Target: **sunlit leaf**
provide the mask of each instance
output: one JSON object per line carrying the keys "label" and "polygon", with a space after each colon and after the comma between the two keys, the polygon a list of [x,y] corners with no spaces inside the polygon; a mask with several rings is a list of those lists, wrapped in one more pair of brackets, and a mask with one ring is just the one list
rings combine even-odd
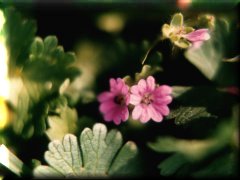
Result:
{"label": "sunlit leaf", "polygon": [[131,168],[132,165],[131,160],[135,157],[137,153],[137,149],[136,145],[132,142],[127,142],[121,149],[122,143],[122,138],[121,133],[115,130],[108,132],[106,126],[99,123],[94,125],[92,130],[86,127],[82,132],[80,138],[80,149],[77,142],[77,138],[73,135],[69,134],[65,135],[62,141],[57,140],[53,141],[49,144],[49,150],[45,152],[45,159],[50,166],[38,166],[34,171],[34,175],[37,177],[49,177],[52,171],[54,174],[50,176],[61,177],[77,177],[81,176],[85,177],[90,176],[109,176],[120,175],[124,174],[122,170],[125,168]]}
{"label": "sunlit leaf", "polygon": [[[61,140],[64,136],[66,134],[75,132],[77,128],[77,120],[78,118],[77,113],[75,109],[71,109],[67,104],[67,100],[64,97],[58,98],[63,101],[62,104],[59,104],[51,102],[50,106],[53,104],[57,106],[54,109],[56,114],[50,115],[48,116],[48,120],[47,120],[49,127],[45,132],[51,141],[56,140]],[[54,110],[50,107],[50,111],[53,112]]]}

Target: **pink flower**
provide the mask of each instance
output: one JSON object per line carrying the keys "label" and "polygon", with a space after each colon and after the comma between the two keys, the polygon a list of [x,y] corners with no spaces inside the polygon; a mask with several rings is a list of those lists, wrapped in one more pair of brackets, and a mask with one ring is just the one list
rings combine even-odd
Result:
{"label": "pink flower", "polygon": [[208,29],[200,29],[195,31],[194,31],[183,36],[185,38],[189,41],[193,43],[193,48],[197,48],[201,46],[204,40],[205,41],[210,39],[210,36],[208,32]]}
{"label": "pink flower", "polygon": [[110,91],[106,91],[102,93],[98,96],[98,100],[101,104],[99,109],[102,114],[103,112],[104,120],[107,121],[113,121],[116,125],[120,125],[121,121],[125,121],[128,119],[129,115],[128,106],[130,97],[129,92],[129,88],[121,78],[117,78],[116,80],[112,78],[110,80]]}
{"label": "pink flower", "polygon": [[168,115],[170,111],[167,105],[172,102],[172,98],[170,95],[172,91],[172,88],[166,85],[157,86],[155,83],[155,79],[151,76],[150,76],[146,79],[148,80],[141,79],[138,83],[138,84],[131,87],[130,104],[136,105],[135,106],[132,113],[132,118],[136,120],[139,119],[143,123],[145,123],[151,119],[152,119],[157,122],[161,122],[163,118],[163,116],[167,116]]}

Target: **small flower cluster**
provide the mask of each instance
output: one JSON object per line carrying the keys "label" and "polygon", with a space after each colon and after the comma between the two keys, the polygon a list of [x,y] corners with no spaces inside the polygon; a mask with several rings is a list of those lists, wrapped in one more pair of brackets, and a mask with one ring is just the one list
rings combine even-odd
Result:
{"label": "small flower cluster", "polygon": [[166,38],[170,39],[173,44],[181,48],[188,48],[190,47],[195,48],[199,48],[203,43],[205,41],[209,40],[210,38],[209,30],[206,28],[195,30],[194,28],[185,26],[183,22],[183,15],[180,13],[178,13],[173,16],[173,17],[170,24],[164,24],[162,28],[163,37]]}
{"label": "small flower cluster", "polygon": [[160,86],[155,83],[154,77],[150,76],[146,79],[141,79],[137,84],[130,87],[125,83],[123,79],[119,78],[115,79],[111,78],[110,81],[110,91],[106,91],[102,93],[98,96],[98,101],[100,102],[100,106],[99,110],[103,115],[105,121],[113,121],[117,125],[129,119],[129,110],[133,105],[133,109],[131,115],[133,120],[140,120],[140,122],[145,123],[151,119],[157,122],[161,122],[163,120],[163,116],[167,116],[170,110],[167,105],[172,102],[171,92],[172,94],[172,88],[166,85],[162,85]]}

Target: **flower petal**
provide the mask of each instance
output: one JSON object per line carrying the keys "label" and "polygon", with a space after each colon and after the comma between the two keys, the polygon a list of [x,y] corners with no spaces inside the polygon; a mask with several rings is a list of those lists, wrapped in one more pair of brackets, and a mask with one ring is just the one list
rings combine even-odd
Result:
{"label": "flower petal", "polygon": [[133,85],[135,86],[132,86],[130,91],[131,91],[132,94],[134,94],[138,95],[139,94],[138,85]]}
{"label": "flower petal", "polygon": [[128,107],[123,107],[121,111],[121,119],[122,121],[126,121],[129,117],[129,112]]}
{"label": "flower petal", "polygon": [[107,101],[103,103],[102,103],[99,108],[100,112],[105,113],[110,112],[108,111],[112,111],[118,106],[112,101]]}
{"label": "flower petal", "polygon": [[114,96],[115,95],[110,92],[104,91],[106,92],[101,92],[103,93],[99,94],[97,98],[99,102],[109,101],[109,100],[113,99]]}
{"label": "flower petal", "polygon": [[129,88],[127,85],[123,84],[123,86],[121,90],[121,93],[125,95],[128,94]]}
{"label": "flower petal", "polygon": [[142,99],[142,97],[138,95],[132,94],[130,96],[130,104],[136,105],[140,104],[140,103]]}
{"label": "flower petal", "polygon": [[147,79],[147,86],[149,90],[153,91],[155,88],[155,79],[151,76],[150,75]]}
{"label": "flower petal", "polygon": [[166,85],[162,85],[158,87],[157,87],[155,91],[154,90],[154,94],[161,95],[159,96],[168,95],[172,93],[172,88],[170,86]]}
{"label": "flower petal", "polygon": [[132,118],[136,120],[139,119],[140,115],[141,116],[143,109],[141,105],[137,105],[137,107],[136,105],[132,112]]}
{"label": "flower petal", "polygon": [[140,117],[140,121],[143,123],[145,123],[149,121],[150,119],[150,113],[149,115],[148,108],[146,107],[144,108],[143,109]]}
{"label": "flower petal", "polygon": [[109,82],[110,86],[110,89],[114,88],[114,90],[117,83],[115,79],[114,78],[110,78]]}
{"label": "flower petal", "polygon": [[119,111],[117,114],[116,112],[113,116],[113,122],[117,125],[119,125],[121,122],[121,118],[119,114]]}
{"label": "flower petal", "polygon": [[163,115],[163,116],[167,116],[170,112],[169,108],[167,108],[169,107],[165,105],[159,106],[155,104],[153,104],[155,109]]}
{"label": "flower petal", "polygon": [[157,122],[161,122],[163,118],[163,117],[160,112],[156,111],[154,107],[150,104],[148,107],[148,113],[153,120]]}
{"label": "flower petal", "polygon": [[200,41],[204,41],[210,39],[210,36],[208,32],[208,29],[201,29],[194,31],[185,35],[184,37],[188,40],[192,42]]}
{"label": "flower petal", "polygon": [[195,41],[197,42],[193,42],[191,49],[192,47],[192,49],[196,49],[200,48],[203,43],[203,41]]}
{"label": "flower petal", "polygon": [[146,91],[147,85],[145,80],[143,79],[141,79],[138,83],[138,90],[140,93],[144,93]]}
{"label": "flower petal", "polygon": [[113,111],[108,111],[107,113],[102,116],[104,116],[104,120],[108,122],[112,121],[114,116],[115,110],[111,110]]}
{"label": "flower petal", "polygon": [[166,105],[171,103],[172,101],[172,97],[168,95],[166,96],[159,96],[161,97],[157,96],[157,98],[155,95],[154,99],[154,103],[159,104],[157,105],[162,105],[162,104]]}

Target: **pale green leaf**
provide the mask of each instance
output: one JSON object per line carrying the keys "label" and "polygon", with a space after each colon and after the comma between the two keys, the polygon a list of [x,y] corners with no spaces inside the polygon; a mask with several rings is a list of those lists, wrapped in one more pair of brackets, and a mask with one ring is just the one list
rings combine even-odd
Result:
{"label": "pale green leaf", "polygon": [[35,169],[34,174],[36,177],[47,178],[55,177],[64,178],[64,176],[56,170],[54,168],[47,166],[39,166],[39,167]]}
{"label": "pale green leaf", "polygon": [[29,170],[21,160],[13,153],[3,144],[1,145],[0,146],[0,165],[2,165],[12,172],[19,176],[20,178],[23,173],[28,173]]}
{"label": "pale green leaf", "polygon": [[217,22],[216,20],[216,26],[214,30],[211,34],[211,38],[203,43],[201,47],[197,48],[189,48],[185,53],[185,57],[195,66],[199,69],[200,72],[210,80],[215,80],[219,77],[215,77],[217,76],[220,69],[223,64],[223,60],[225,59],[225,54],[226,48],[224,43],[224,39],[228,34],[228,28],[229,24],[227,22],[218,20]]}
{"label": "pale green leaf", "polygon": [[[73,135],[69,134],[65,136],[64,137],[62,141],[63,142],[56,140],[54,141],[49,144],[49,151],[46,151],[45,155],[44,156],[47,162],[58,171],[62,174],[67,177],[71,176],[75,176],[79,175],[81,166],[82,166],[82,161],[80,155],[80,151],[78,147],[77,138]],[[36,168],[41,167],[40,165]]]}
{"label": "pale green leaf", "polygon": [[[118,175],[128,175],[134,172],[131,171],[125,174],[121,171],[125,168],[127,169],[131,169],[134,163],[131,161],[136,158],[137,150],[136,145],[132,142],[127,142],[121,149],[122,143],[122,138],[121,133],[116,130],[112,130],[108,133],[106,126],[102,124],[98,123],[94,125],[93,129],[85,128],[82,132],[80,136],[80,149],[77,143],[77,138],[73,135],[69,134],[65,135],[62,142],[58,140],[52,141],[49,145],[49,150],[45,154],[45,158],[48,163],[58,174],[53,174],[59,177],[62,175],[65,177],[84,177],[91,176],[104,177],[109,175],[113,176]],[[38,166],[34,171],[34,175],[37,177],[47,177],[52,169],[45,168],[49,166]]]}
{"label": "pale green leaf", "polygon": [[[71,133],[75,133],[75,132],[77,128],[77,118],[78,120],[77,112],[75,109],[71,109],[67,104],[67,100],[63,97],[62,98],[63,100],[62,105],[57,105],[59,106],[55,107],[55,112],[60,114],[50,115],[48,116],[48,120],[47,120],[49,127],[45,132],[51,141],[52,140],[61,140],[64,136],[66,134]],[[54,110],[49,110],[52,111]]]}
{"label": "pale green leaf", "polygon": [[172,86],[172,91],[173,89],[172,95],[174,98],[178,98],[179,97],[183,94],[192,89],[192,87],[190,86]]}

